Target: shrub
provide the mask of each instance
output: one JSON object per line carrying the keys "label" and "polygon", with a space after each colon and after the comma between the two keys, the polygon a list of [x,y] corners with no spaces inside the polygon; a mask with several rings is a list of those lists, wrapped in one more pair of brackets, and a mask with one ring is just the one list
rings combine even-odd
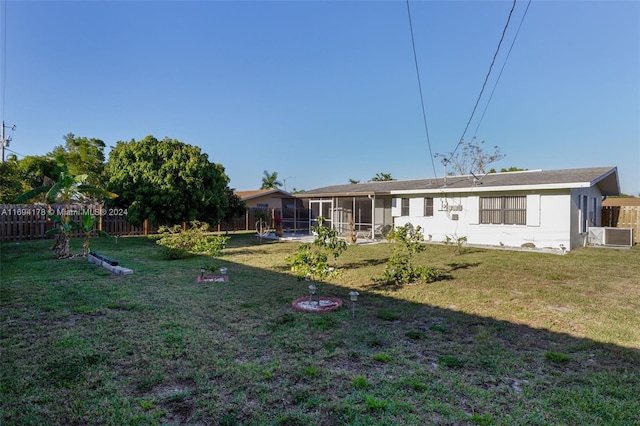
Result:
{"label": "shrub", "polygon": [[347,248],[346,242],[338,238],[338,234],[337,230],[324,227],[322,224],[324,220],[321,216],[317,218],[319,225],[312,227],[312,231],[318,235],[312,243],[302,244],[298,249],[294,256],[289,256],[285,259],[290,266],[292,271],[296,273],[297,281],[310,280],[318,282],[322,282],[330,277],[339,276],[341,271],[337,269],[337,259]]}
{"label": "shrub", "polygon": [[467,236],[459,236],[455,235],[446,235],[443,243],[446,245],[450,245],[455,244],[454,254],[459,255],[464,252],[464,245],[467,241]]}
{"label": "shrub", "polygon": [[163,226],[158,229],[158,235],[152,237],[157,239],[156,243],[163,248],[163,256],[168,259],[178,259],[186,257],[192,254],[205,254],[211,256],[218,256],[226,246],[229,237],[214,235],[208,235],[209,224],[193,221],[190,228],[183,230],[179,224],[171,227]]}
{"label": "shrub", "polygon": [[387,237],[388,241],[394,241],[393,251],[384,269],[382,279],[377,280],[389,284],[401,285],[418,282],[425,283],[433,282],[440,276],[440,272],[435,268],[428,266],[415,266],[412,262],[415,254],[424,251],[425,247],[423,243],[424,238],[420,225],[414,230],[412,225],[406,224],[391,231]]}

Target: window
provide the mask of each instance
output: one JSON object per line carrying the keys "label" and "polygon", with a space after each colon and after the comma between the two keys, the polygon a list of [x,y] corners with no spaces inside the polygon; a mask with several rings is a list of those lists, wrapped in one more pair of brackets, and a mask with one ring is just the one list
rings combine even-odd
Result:
{"label": "window", "polygon": [[409,216],[409,198],[402,198],[401,201],[401,216]]}
{"label": "window", "polygon": [[257,206],[258,209],[268,209],[268,204],[258,203]]}
{"label": "window", "polygon": [[526,225],[526,196],[501,196],[497,197],[480,197],[480,223],[485,224],[509,224]]}
{"label": "window", "polygon": [[433,198],[431,197],[428,197],[424,198],[424,214],[422,215],[429,217],[433,216]]}

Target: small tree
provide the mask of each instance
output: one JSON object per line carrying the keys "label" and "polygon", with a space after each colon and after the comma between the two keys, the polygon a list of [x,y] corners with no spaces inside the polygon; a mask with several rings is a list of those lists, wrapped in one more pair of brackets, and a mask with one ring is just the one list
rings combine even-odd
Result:
{"label": "small tree", "polygon": [[46,199],[48,203],[63,203],[63,208],[62,215],[50,214],[48,216],[56,225],[55,229],[48,231],[48,233],[57,235],[52,248],[57,254],[59,258],[67,258],[71,256],[70,251],[70,244],[71,232],[74,230],[81,230],[83,226],[72,219],[71,214],[72,210],[71,207],[72,203],[82,201],[90,197],[109,198],[116,198],[117,195],[86,184],[88,177],[86,174],[82,175],[73,175],[68,172],[66,160],[63,155],[56,158],[59,169],[58,181],[50,185],[45,185],[26,192],[18,197],[17,202],[23,202],[34,198],[41,194],[46,194]]}
{"label": "small tree", "polygon": [[402,285],[417,282],[427,283],[436,280],[439,275],[439,271],[432,267],[420,265],[416,267],[413,263],[413,259],[416,254],[425,250],[424,239],[423,233],[420,226],[416,226],[415,231],[410,223],[406,225],[394,228],[387,236],[388,241],[394,241],[394,245],[392,255],[389,259],[385,267],[381,281],[388,284]]}
{"label": "small tree", "polygon": [[459,255],[464,252],[464,245],[467,241],[467,236],[459,236],[456,234],[452,235],[446,235],[443,243],[446,245],[455,245],[454,254]]}
{"label": "small tree", "polygon": [[501,154],[498,146],[493,146],[493,152],[485,151],[483,147],[484,141],[477,143],[474,138],[471,142],[460,141],[461,150],[457,150],[453,153],[443,154],[436,153],[433,157],[441,158],[448,164],[452,165],[453,169],[449,172],[450,174],[467,175],[473,173],[481,173],[483,174],[487,172],[486,168],[490,164],[503,159],[505,155]]}
{"label": "small tree", "polygon": [[[84,214],[81,221],[74,226],[82,232],[84,236],[83,249],[83,256],[87,256],[90,251],[90,237],[95,228],[96,223],[99,221],[99,218],[90,214]],[[98,229],[97,232],[99,236],[110,237],[110,235],[102,230]]]}
{"label": "small tree", "polygon": [[324,219],[323,217],[318,217],[318,226],[312,227],[312,231],[317,234],[316,239],[311,243],[302,244],[298,249],[295,256],[290,256],[286,258],[291,267],[291,270],[296,273],[298,281],[310,280],[318,282],[322,282],[331,277],[339,276],[341,271],[337,267],[337,259],[347,248],[347,243],[339,238],[337,230],[322,226]]}

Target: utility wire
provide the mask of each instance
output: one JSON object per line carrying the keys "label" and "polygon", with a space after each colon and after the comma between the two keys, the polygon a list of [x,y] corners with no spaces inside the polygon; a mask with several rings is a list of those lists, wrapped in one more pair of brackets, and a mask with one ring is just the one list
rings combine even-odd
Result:
{"label": "utility wire", "polygon": [[6,62],[7,50],[7,17],[6,19],[7,11],[7,0],[2,1],[3,10],[2,15],[3,19],[2,32],[2,76],[0,100],[1,105],[2,117],[4,120],[5,108],[5,102],[6,80],[6,72],[7,66]]}
{"label": "utility wire", "polygon": [[428,145],[429,153],[431,161],[434,174],[434,177],[438,177],[435,168],[434,157],[432,151],[429,134],[424,103],[424,99],[418,63],[417,58],[414,35],[412,23],[411,14],[409,3],[409,0],[406,0],[407,9],[410,32],[415,66],[417,77],[420,99],[424,126]]}
{"label": "utility wire", "polygon": [[494,94],[503,72],[505,68],[511,52],[515,43],[526,16],[532,0],[529,1],[522,17],[519,25],[509,49],[502,67],[494,85],[493,89],[481,116],[481,117],[475,130],[473,138],[476,138],[479,129]]}
{"label": "utility wire", "polygon": [[473,109],[470,117],[467,123],[462,135],[459,140],[454,150],[448,159],[444,160],[446,163],[450,162],[458,148],[463,141],[474,115],[480,101],[486,85],[491,73],[493,66],[495,62],[506,33],[511,17],[516,5],[517,0],[514,0],[510,11],[508,17],[507,21],[504,28],[496,50],[494,54],[493,59],[491,63],[480,92]]}
{"label": "utility wire", "polygon": [[8,148],[5,148],[5,150],[10,152],[16,155],[24,158],[26,156],[24,155],[19,153]]}

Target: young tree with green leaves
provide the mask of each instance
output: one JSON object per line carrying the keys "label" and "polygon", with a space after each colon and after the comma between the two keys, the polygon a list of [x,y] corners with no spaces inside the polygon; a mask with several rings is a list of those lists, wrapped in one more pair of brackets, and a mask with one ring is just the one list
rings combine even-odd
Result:
{"label": "young tree with green leaves", "polygon": [[[45,193],[45,198],[49,204],[58,203],[63,205],[61,214],[48,214],[49,217],[57,226],[48,233],[57,235],[52,248],[57,253],[59,258],[70,258],[70,241],[72,230],[82,230],[85,225],[89,225],[90,219],[83,219],[81,224],[72,220],[72,203],[85,201],[91,199],[115,198],[117,195],[87,184],[88,175],[74,175],[69,173],[65,157],[61,155],[56,158],[59,171],[57,181],[49,185],[44,185],[26,192],[17,198],[16,202],[25,202]],[[88,253],[88,241],[86,241],[86,253]],[[94,220],[91,225],[95,224]]]}
{"label": "young tree with green leaves", "polygon": [[96,138],[78,137],[71,133],[69,133],[62,138],[66,141],[64,145],[59,145],[48,155],[55,159],[62,154],[66,159],[69,173],[75,175],[81,175],[85,174],[89,177],[87,183],[99,188],[104,188],[104,167],[105,157],[104,153],[105,143],[101,140]]}
{"label": "young tree with green leaves", "polygon": [[388,260],[384,270],[383,277],[377,281],[399,286],[417,282],[426,283],[434,281],[440,276],[440,272],[435,268],[424,265],[414,265],[414,259],[415,255],[425,250],[424,237],[421,227],[418,226],[414,229],[410,223],[405,225],[396,227],[388,234],[386,238],[394,243],[391,255]]}
{"label": "young tree with green leaves", "polygon": [[299,281],[308,280],[319,282],[323,282],[328,278],[340,275],[341,271],[337,267],[337,259],[347,248],[347,243],[343,240],[339,238],[337,230],[323,226],[324,218],[320,215],[317,219],[319,225],[312,227],[312,231],[317,235],[313,243],[306,243],[301,245],[294,256],[288,256],[286,260]]}

